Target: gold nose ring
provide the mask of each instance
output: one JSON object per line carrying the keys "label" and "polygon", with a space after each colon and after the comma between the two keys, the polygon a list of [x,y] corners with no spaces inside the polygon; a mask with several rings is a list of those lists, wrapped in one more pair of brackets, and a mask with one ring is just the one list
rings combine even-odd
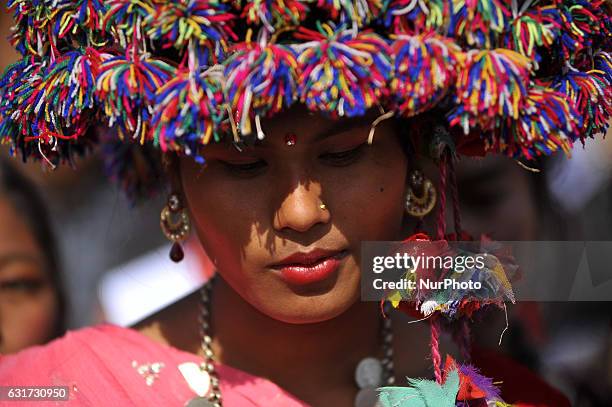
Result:
{"label": "gold nose ring", "polygon": [[325,210],[327,209],[326,205],[323,203],[322,203],[319,205],[320,209]]}

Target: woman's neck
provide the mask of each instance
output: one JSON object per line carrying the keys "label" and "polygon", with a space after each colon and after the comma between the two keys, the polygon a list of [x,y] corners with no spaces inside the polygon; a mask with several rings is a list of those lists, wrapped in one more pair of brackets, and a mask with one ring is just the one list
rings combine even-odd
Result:
{"label": "woman's neck", "polygon": [[260,312],[248,303],[227,284],[223,279],[219,279],[215,285],[212,297],[212,323],[213,349],[221,362],[240,368],[253,374],[270,378],[279,384],[309,378],[313,381],[317,377],[325,376],[328,383],[331,379],[338,384],[354,385],[354,370],[360,359],[369,356],[381,356],[380,313],[377,303],[358,301],[341,315],[323,322],[307,324],[291,324],[278,321]]}

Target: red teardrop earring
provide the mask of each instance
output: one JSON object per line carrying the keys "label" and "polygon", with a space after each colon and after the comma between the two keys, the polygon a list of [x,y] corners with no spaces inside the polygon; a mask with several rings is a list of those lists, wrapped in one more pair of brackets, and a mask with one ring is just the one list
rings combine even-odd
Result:
{"label": "red teardrop earring", "polygon": [[166,205],[163,209],[160,216],[160,225],[164,234],[173,244],[170,253],[171,260],[177,263],[183,260],[184,256],[184,252],[182,247],[181,242],[185,240],[190,231],[190,224],[189,217],[186,210],[182,205],[178,194],[172,193],[169,197]]}

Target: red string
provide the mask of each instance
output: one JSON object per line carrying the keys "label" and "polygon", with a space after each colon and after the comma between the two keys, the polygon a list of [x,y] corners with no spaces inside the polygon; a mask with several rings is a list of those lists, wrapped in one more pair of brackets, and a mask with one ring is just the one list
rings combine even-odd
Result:
{"label": "red string", "polygon": [[461,335],[462,339],[461,344],[461,351],[465,362],[468,363],[471,361],[471,335],[470,326],[468,321],[464,319],[461,322]]}
{"label": "red string", "polygon": [[441,356],[439,350],[439,342],[440,328],[439,324],[438,315],[434,313],[430,318],[431,343],[430,344],[435,377],[437,383],[442,385]]}
{"label": "red string", "polygon": [[445,151],[442,155],[439,166],[440,179],[439,182],[439,204],[437,224],[437,231],[436,235],[438,240],[443,240],[445,236],[446,230],[446,220],[445,216],[446,208],[446,195],[447,173],[447,155]]}
{"label": "red string", "polygon": [[454,159],[451,157],[449,158],[450,174],[450,181],[451,197],[453,206],[454,226],[456,236],[456,240],[461,240],[462,233],[461,218],[460,213],[458,193],[457,182]]}

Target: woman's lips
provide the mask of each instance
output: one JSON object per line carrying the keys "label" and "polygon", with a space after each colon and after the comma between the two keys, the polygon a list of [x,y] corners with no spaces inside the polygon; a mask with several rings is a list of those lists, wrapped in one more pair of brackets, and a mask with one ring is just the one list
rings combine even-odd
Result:
{"label": "woman's lips", "polygon": [[289,284],[304,285],[323,280],[328,277],[336,271],[340,265],[342,260],[349,253],[345,250],[339,251],[315,251],[308,253],[297,253],[289,257],[279,264],[272,265],[271,268],[279,271],[281,278]]}

